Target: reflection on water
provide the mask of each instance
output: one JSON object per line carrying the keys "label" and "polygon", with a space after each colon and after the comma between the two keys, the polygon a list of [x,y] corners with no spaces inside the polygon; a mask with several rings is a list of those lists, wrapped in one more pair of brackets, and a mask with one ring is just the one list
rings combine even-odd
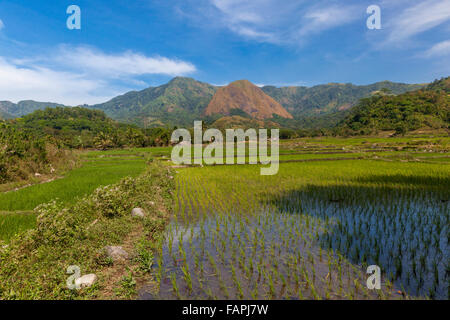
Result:
{"label": "reflection on water", "polygon": [[[187,299],[369,299],[377,298],[398,299],[405,295],[448,299],[449,221],[448,195],[402,189],[311,186],[262,200],[254,200],[250,205],[236,201],[234,211],[221,210],[219,206],[195,203],[195,197],[179,200],[185,202],[177,216],[168,228],[161,256],[156,260],[155,273],[160,280],[157,296],[153,296],[144,288],[140,298]],[[373,264],[380,265],[382,272],[382,290],[367,290],[365,268]]]}

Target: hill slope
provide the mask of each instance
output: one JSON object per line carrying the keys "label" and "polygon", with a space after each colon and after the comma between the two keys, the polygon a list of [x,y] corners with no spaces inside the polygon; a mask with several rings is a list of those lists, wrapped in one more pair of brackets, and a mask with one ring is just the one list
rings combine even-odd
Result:
{"label": "hill slope", "polygon": [[[237,96],[231,100],[238,99],[239,103],[228,106],[219,106],[217,111],[224,111],[228,115],[266,117],[270,115],[271,107],[275,108],[276,122],[293,128],[302,127],[334,126],[338,120],[342,119],[352,106],[356,105],[360,98],[368,97],[385,88],[394,94],[399,94],[420,88],[425,85],[393,83],[386,81],[364,86],[360,86],[349,84],[329,84],[310,87],[282,87],[266,86],[260,89],[267,95],[263,99],[263,109],[270,110],[262,115],[250,108],[249,112],[242,109],[232,109],[241,106],[241,102],[251,95],[253,91],[258,91],[257,96],[262,96],[259,88],[249,85],[248,92],[243,91],[242,99]],[[211,112],[212,116],[206,116],[205,112],[219,87],[187,78],[178,77],[161,86],[152,87],[139,91],[132,91],[104,103],[85,107],[103,110],[112,119],[147,127],[176,126],[191,127],[194,120],[204,120],[211,123],[218,119],[221,115]],[[38,102],[29,100],[20,102],[16,104],[8,101],[0,101],[0,118],[20,117],[34,111],[63,105],[55,103]],[[240,92],[240,89],[232,88],[227,90]],[[270,104],[267,96],[273,98]],[[289,113],[295,119],[290,119]]]}
{"label": "hill slope", "polygon": [[9,114],[8,113],[1,110],[0,111],[0,120],[3,119],[9,119],[13,118],[13,116]]}
{"label": "hill slope", "polygon": [[381,90],[386,89],[394,94],[400,94],[421,88],[425,85],[417,84],[411,84],[395,83],[387,81],[383,81],[368,85],[361,86],[350,84],[345,84],[333,83],[309,87],[284,87],[264,86],[262,90],[277,101],[297,119],[302,119],[308,117],[332,113],[349,109],[353,106],[357,104],[360,99],[368,97]]}
{"label": "hill slope", "polygon": [[386,130],[394,130],[398,133],[403,133],[425,127],[437,129],[440,128],[448,128],[450,121],[450,76],[434,82],[423,89],[395,96],[389,95],[377,95],[370,98],[363,99],[337,127],[338,132],[349,134],[370,134]]}
{"label": "hill slope", "polygon": [[[211,123],[218,119],[221,115],[235,116],[251,116],[257,119],[267,117],[272,112],[271,108],[275,106],[277,122],[294,127],[307,125],[313,127],[324,124],[330,127],[336,125],[335,119],[342,119],[341,113],[348,110],[353,106],[357,104],[360,98],[368,97],[385,88],[394,94],[399,94],[418,89],[424,86],[419,84],[403,84],[386,81],[364,86],[359,86],[351,84],[329,84],[312,87],[282,87],[266,86],[261,89],[243,81],[237,81],[229,87],[221,88],[189,78],[177,77],[166,84],[158,87],[152,87],[139,91],[133,91],[117,97],[105,103],[89,107],[103,110],[109,116],[117,120],[148,127],[165,126],[192,126],[194,120],[205,120]],[[250,108],[246,111],[241,106],[246,104],[251,92],[260,91],[255,96],[262,96],[260,89],[266,94],[263,99],[270,107],[263,109],[270,110],[262,115]],[[208,108],[218,90],[220,91],[214,102],[215,107]],[[228,105],[222,101],[225,95],[232,100]],[[243,92],[238,86],[244,87],[243,94],[230,97],[236,92]],[[268,103],[267,95],[274,100]],[[285,110],[280,108],[279,103]]]}
{"label": "hill slope", "polygon": [[220,114],[230,116],[231,110],[236,109],[241,110],[252,117],[260,120],[265,119],[272,118],[274,114],[284,118],[294,118],[281,105],[272,98],[264,93],[261,89],[246,80],[241,80],[233,82],[227,86],[218,89],[205,111],[205,115],[209,115]]}
{"label": "hill slope", "polygon": [[3,113],[7,114],[11,117],[20,117],[27,114],[31,113],[37,110],[42,110],[48,107],[51,108],[59,107],[63,107],[64,105],[56,103],[46,102],[41,102],[30,100],[24,100],[26,101],[21,101],[16,104],[9,101],[0,101],[0,115],[3,111]]}
{"label": "hill slope", "polygon": [[114,119],[144,126],[160,126],[165,124],[176,125],[192,126],[194,120],[198,120],[217,89],[216,87],[190,78],[176,77],[167,84],[157,87],[152,87],[139,91],[133,91],[117,97],[105,103],[92,106],[90,107],[102,110]]}

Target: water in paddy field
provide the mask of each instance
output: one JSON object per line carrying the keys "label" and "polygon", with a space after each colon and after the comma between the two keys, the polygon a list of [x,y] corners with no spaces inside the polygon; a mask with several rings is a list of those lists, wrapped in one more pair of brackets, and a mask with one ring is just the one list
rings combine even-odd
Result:
{"label": "water in paddy field", "polygon": [[[368,190],[360,187],[325,187],[312,186],[299,190],[290,191],[262,201],[251,199],[236,201],[232,195],[228,207],[215,203],[202,205],[195,202],[195,196],[180,200],[179,213],[168,228],[161,253],[156,260],[154,272],[160,280],[158,295],[151,295],[144,289],[141,293],[141,298],[178,299],[356,299],[396,299],[403,298],[400,290],[413,297],[429,297],[437,299],[448,299],[449,269],[449,212],[448,195],[410,190],[380,188]],[[373,264],[380,266],[382,273],[382,290],[369,290],[366,285],[366,267]]]}

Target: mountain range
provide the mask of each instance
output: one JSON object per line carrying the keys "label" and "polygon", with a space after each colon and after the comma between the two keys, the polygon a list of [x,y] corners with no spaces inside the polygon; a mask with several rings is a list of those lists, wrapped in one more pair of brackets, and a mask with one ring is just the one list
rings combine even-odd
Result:
{"label": "mountain range", "polygon": [[[258,87],[245,80],[236,81],[226,86],[221,87],[198,81],[192,78],[176,77],[166,84],[156,87],[152,87],[139,91],[132,91],[104,103],[84,107],[103,110],[109,117],[122,122],[131,123],[146,127],[168,126],[192,126],[194,120],[202,120],[211,123],[224,116],[237,116],[259,120],[269,119],[278,123],[293,127],[299,124],[313,126],[318,121],[312,119],[328,119],[335,121],[342,119],[348,110],[357,104],[360,99],[372,96],[382,91],[391,94],[400,94],[422,88],[426,84],[408,84],[385,81],[367,85],[340,84],[334,83],[310,87],[298,86],[282,87],[268,86]],[[19,117],[45,107],[63,106],[61,104],[30,101],[22,101],[16,104],[6,101],[0,101],[0,117],[4,118]]]}
{"label": "mountain range", "polygon": [[21,101],[16,104],[9,101],[0,101],[0,118],[6,119],[9,118],[13,118],[20,117],[33,112],[37,110],[41,110],[47,108],[47,107],[52,108],[60,106],[65,106],[57,103],[45,102],[39,102],[31,100],[24,100],[26,101]]}

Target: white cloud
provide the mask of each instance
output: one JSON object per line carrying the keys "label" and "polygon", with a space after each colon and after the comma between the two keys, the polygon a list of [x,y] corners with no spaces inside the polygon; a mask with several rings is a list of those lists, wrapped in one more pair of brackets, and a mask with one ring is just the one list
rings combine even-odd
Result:
{"label": "white cloud", "polygon": [[95,72],[107,76],[116,77],[141,75],[150,74],[160,74],[174,76],[179,75],[183,75],[194,72],[196,70],[195,66],[190,63],[178,60],[169,59],[165,57],[156,56],[152,57],[148,57],[142,54],[129,51],[119,54],[107,54],[89,47],[79,47],[73,48],[65,47],[61,47],[60,51],[55,59],[61,63],[67,63],[73,67],[78,68],[86,72]]}
{"label": "white cloud", "polygon": [[443,41],[436,44],[426,51],[424,55],[427,57],[441,56],[450,55],[450,40],[445,40],[447,41]]}
{"label": "white cloud", "polygon": [[66,47],[61,47],[52,55],[9,59],[0,55],[0,100],[9,100],[15,102],[28,99],[62,103],[70,105],[91,104],[103,102],[125,91],[131,90],[130,85],[144,87],[146,83],[136,77],[149,74],[180,75],[195,71],[195,67],[190,63],[177,60],[173,60],[163,57],[147,57],[138,53],[128,52],[112,55],[105,54],[93,48],[79,47],[72,48]]}
{"label": "white cloud", "polygon": [[410,6],[405,5],[406,9],[398,15],[391,17],[391,22],[388,23],[386,27],[390,33],[387,39],[388,43],[400,42],[408,39],[418,34],[425,32],[450,20],[450,0],[426,0],[414,5]]}
{"label": "white cloud", "polygon": [[[40,101],[65,103],[71,105],[101,102],[110,97],[113,92],[105,92],[106,83],[98,79],[89,79],[75,73],[60,71],[55,71],[47,68],[36,66],[25,67],[16,65],[10,61],[0,57],[0,96],[2,100],[9,100],[15,102],[28,99]],[[97,96],[92,93],[97,91],[102,91],[106,93],[106,96]]]}
{"label": "white cloud", "polygon": [[303,0],[285,0],[281,4],[279,0],[209,0],[212,5],[216,10],[215,13],[208,12],[210,21],[214,21],[219,20],[225,26],[232,31],[244,37],[260,41],[278,44],[283,43],[291,43],[305,40],[309,35],[322,32],[325,30],[340,26],[350,22],[358,18],[353,6],[343,5],[336,6],[333,1],[329,1],[325,0],[312,2]]}
{"label": "white cloud", "polygon": [[0,29],[1,31],[4,27],[4,24],[2,20],[0,18]]}
{"label": "white cloud", "polygon": [[299,34],[303,36],[308,34],[319,33],[326,30],[346,24],[359,18],[356,11],[357,7],[329,6],[325,7],[315,8],[311,10],[307,11],[304,17],[306,21],[305,25],[300,29]]}

